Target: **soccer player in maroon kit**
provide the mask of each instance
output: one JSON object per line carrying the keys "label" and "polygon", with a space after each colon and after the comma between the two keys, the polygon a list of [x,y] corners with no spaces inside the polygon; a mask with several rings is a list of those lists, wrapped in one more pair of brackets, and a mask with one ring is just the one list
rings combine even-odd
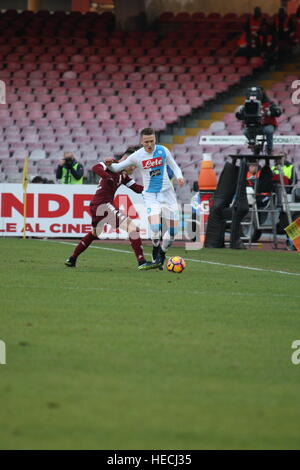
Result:
{"label": "soccer player in maroon kit", "polygon": [[[65,262],[66,266],[71,267],[75,267],[77,258],[95,240],[97,240],[103,228],[104,224],[108,223],[114,228],[120,227],[129,232],[129,239],[138,262],[138,270],[145,270],[158,268],[159,264],[146,261],[144,257],[142,243],[139,232],[139,228],[134,224],[132,220],[118,209],[114,204],[114,194],[122,183],[137,193],[142,193],[144,187],[134,182],[127,174],[133,171],[131,167],[125,171],[114,173],[109,170],[102,161],[91,168],[101,178],[97,190],[90,204],[90,209],[92,216],[92,231],[87,234],[79,243],[76,247],[73,253]],[[130,147],[122,158],[123,161],[131,152]]]}

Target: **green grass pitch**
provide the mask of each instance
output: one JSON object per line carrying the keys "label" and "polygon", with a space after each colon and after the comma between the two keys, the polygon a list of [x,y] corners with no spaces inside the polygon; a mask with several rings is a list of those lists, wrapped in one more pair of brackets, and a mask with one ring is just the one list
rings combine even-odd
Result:
{"label": "green grass pitch", "polygon": [[[168,254],[223,264],[212,264],[187,260],[187,269],[181,274],[155,271],[141,272],[137,270],[133,253],[106,250],[110,248],[131,251],[130,246],[103,243],[87,250],[79,259],[77,269],[64,267],[64,261],[72,251],[72,246],[49,241],[12,239],[1,239],[1,316],[0,339],[6,343],[6,364],[0,365],[0,449],[300,449],[300,366],[292,363],[292,342],[300,337],[300,275],[299,253],[262,251],[203,250],[185,252],[184,248],[173,247]],[[262,268],[258,270],[242,269],[233,265]],[[275,271],[295,273],[291,275]]]}

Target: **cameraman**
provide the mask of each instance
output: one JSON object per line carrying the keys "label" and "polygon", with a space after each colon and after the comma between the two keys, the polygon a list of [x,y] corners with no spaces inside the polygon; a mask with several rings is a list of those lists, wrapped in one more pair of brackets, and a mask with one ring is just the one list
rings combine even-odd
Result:
{"label": "cameraman", "polygon": [[236,113],[236,119],[243,120],[244,134],[250,143],[254,139],[254,134],[259,135],[260,132],[266,136],[267,146],[267,154],[272,156],[273,150],[273,135],[278,125],[276,118],[281,115],[281,110],[275,103],[270,101],[262,87],[252,87],[247,90],[246,100],[246,104],[255,104],[255,109],[254,114],[247,114],[246,105],[241,107]]}
{"label": "cameraman", "polygon": [[275,131],[278,126],[277,117],[281,116],[281,111],[279,107],[273,102],[268,98],[264,90],[262,90],[262,105],[263,109],[262,124],[263,132],[266,136],[267,142],[267,151],[268,155],[272,155],[273,151],[273,135]]}
{"label": "cameraman", "polygon": [[64,152],[64,156],[57,168],[56,173],[56,178],[64,184],[83,184],[83,167],[80,163],[75,160],[73,153],[69,152]]}

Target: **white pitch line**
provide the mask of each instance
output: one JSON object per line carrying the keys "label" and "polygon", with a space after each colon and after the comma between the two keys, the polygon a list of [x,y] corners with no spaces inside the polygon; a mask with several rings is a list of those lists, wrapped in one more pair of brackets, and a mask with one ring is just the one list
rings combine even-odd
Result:
{"label": "white pitch line", "polygon": [[[89,248],[100,249],[104,250],[117,252],[131,254],[133,253],[133,251],[116,249],[110,248],[94,246],[93,244],[93,246],[89,246]],[[42,240],[40,241],[55,243],[68,245],[75,246],[78,244],[76,243],[67,242],[63,242],[48,240]]]}
{"label": "white pitch line", "polygon": [[285,271],[268,269],[262,268],[258,268],[247,266],[236,265],[210,261],[185,258],[185,260],[190,261],[208,264],[220,266],[237,268],[241,269],[257,271],[265,272],[269,272],[279,274],[283,274],[296,276],[300,276],[300,273],[294,273]]}
{"label": "white pitch line", "polygon": [[[268,269],[255,267],[246,266],[231,264],[222,263],[218,262],[203,260],[188,258],[183,258],[187,261],[190,261],[200,263],[213,265],[218,266],[235,268],[254,271],[265,272],[271,273],[288,275],[295,276],[300,276],[300,273],[295,273],[279,270]],[[119,252],[121,253],[132,254],[132,251],[104,247],[94,246],[90,246],[89,248],[99,249],[109,251]],[[41,240],[41,241],[54,243],[70,245],[74,246],[78,245],[76,243],[64,242],[48,240]],[[148,254],[150,253],[145,253]]]}

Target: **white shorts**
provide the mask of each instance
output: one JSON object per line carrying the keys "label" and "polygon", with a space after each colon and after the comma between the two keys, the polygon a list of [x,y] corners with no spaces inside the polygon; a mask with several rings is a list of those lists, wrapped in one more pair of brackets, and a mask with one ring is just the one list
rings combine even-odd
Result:
{"label": "white shorts", "polygon": [[179,214],[177,201],[175,192],[172,187],[166,190],[158,193],[151,193],[145,192],[142,194],[146,208],[147,216],[157,215],[161,215],[165,218],[169,220],[179,220]]}

